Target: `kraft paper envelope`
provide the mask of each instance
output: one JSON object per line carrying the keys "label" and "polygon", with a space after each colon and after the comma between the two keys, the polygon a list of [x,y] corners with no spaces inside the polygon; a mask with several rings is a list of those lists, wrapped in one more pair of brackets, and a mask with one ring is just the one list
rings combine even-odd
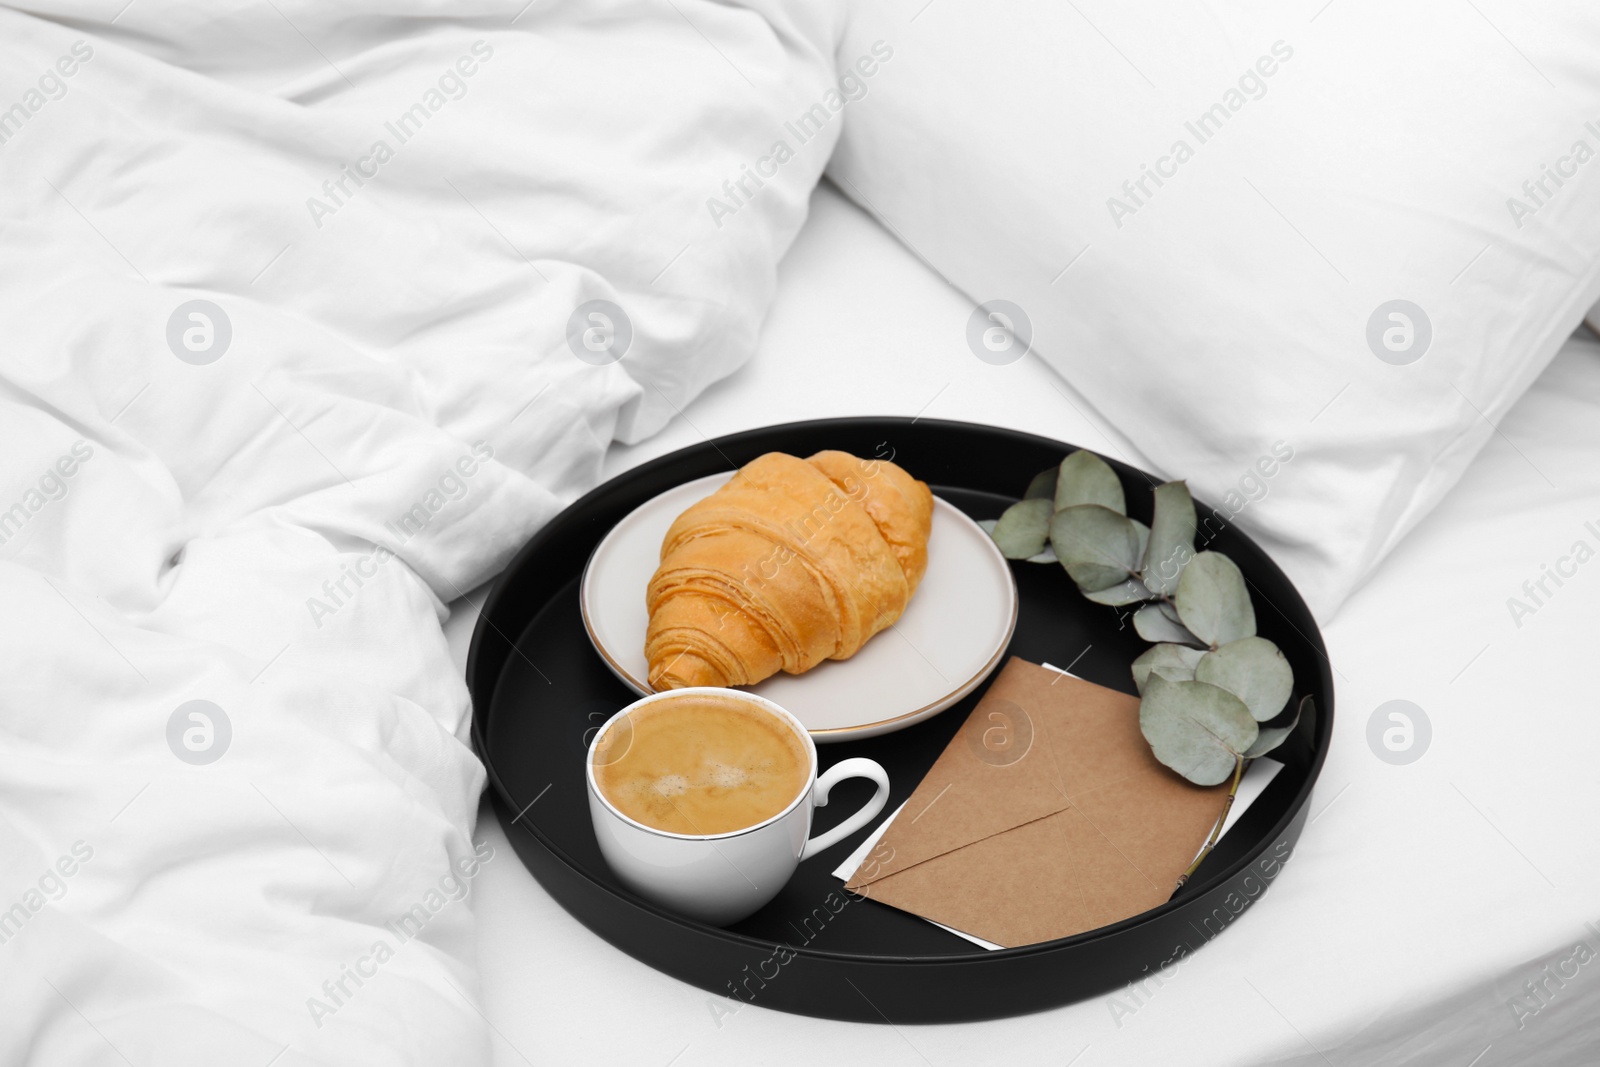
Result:
{"label": "kraft paper envelope", "polygon": [[847,887],[865,896],[1009,948],[1054,939],[1112,924],[1166,902],[1221,814],[1228,786],[1196,787],[1158,763],[1139,730],[1137,698],[1012,657]]}

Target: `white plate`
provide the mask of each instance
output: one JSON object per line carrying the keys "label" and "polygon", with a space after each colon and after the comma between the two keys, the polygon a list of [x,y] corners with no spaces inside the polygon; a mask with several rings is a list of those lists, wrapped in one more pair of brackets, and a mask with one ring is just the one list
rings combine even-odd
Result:
{"label": "white plate", "polygon": [[[970,693],[999,663],[1017,622],[1017,592],[1009,564],[983,529],[958,509],[935,496],[927,572],[902,617],[847,660],[824,662],[802,675],[778,674],[748,689],[781,705],[801,720],[818,743],[869,737],[900,729],[935,715]],[[661,545],[671,524],[687,508],[729,481],[732,472],[693,480],[661,494],[629,513],[597,546],[586,567],[580,589],[580,605],[587,634],[604,661],[625,684],[642,695],[650,693],[644,649],[647,625],[646,588],[659,563]]]}

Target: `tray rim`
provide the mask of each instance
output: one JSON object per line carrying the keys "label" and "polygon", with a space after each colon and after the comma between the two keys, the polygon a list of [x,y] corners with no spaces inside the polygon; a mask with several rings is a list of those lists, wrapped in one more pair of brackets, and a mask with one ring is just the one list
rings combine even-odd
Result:
{"label": "tray rim", "polygon": [[[1150,924],[1246,874],[1269,848],[1292,833],[1322,772],[1332,738],[1334,691],[1325,643],[1313,616],[1314,633],[1302,635],[1320,660],[1316,688],[1330,698],[1319,702],[1316,730],[1307,777],[1269,831],[1228,866],[1211,873],[1202,883],[1191,880],[1189,893],[1118,922],[1064,938],[1003,949],[928,955],[882,955],[798,946],[702,924],[598,881],[532,824],[521,822],[521,830],[592,888],[619,902],[696,934],[745,949],[768,950],[780,947],[813,961],[888,967],[966,967],[989,961],[1017,960],[1066,951],[1119,935]],[[503,576],[525,565],[549,537],[561,516],[616,490],[623,483],[645,480],[691,453],[710,448],[726,459],[720,446],[779,431],[924,423],[931,429],[982,432],[1067,452],[1084,447],[1049,437],[985,423],[888,415],[858,415],[770,424],[712,438],[671,451],[614,475],[571,503],[542,527],[508,562],[483,605],[470,644],[466,672],[469,693],[474,697],[470,736],[497,800],[515,811],[517,806],[490,760],[474,686],[487,629],[494,629],[514,650],[516,642],[491,621],[507,587]],[[1239,531],[1267,566],[1279,572],[1307,615],[1312,615],[1295,585],[1255,539]],[[1148,478],[1150,473],[1125,461],[1084,448],[1115,466],[1131,469]],[[486,712],[502,679],[498,673],[487,691],[482,710]]]}

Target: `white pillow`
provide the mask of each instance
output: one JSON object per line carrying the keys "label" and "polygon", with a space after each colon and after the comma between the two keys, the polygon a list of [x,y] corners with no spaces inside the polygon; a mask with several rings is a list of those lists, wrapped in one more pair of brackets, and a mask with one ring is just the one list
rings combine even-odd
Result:
{"label": "white pillow", "polygon": [[[842,63],[879,43],[893,50],[866,98],[852,104],[829,174],[975,301],[1007,300],[1022,310],[1011,355],[1030,343],[1165,476],[1188,478],[1195,492],[1262,541],[1324,618],[1453,484],[1508,410],[1600,295],[1600,8],[1574,1],[1542,5],[1537,18],[1505,2],[1392,4],[1358,0],[1286,5],[1178,2],[978,5],[970,0],[871,0],[858,8],[838,54]],[[968,336],[1004,346],[1007,320],[980,316]],[[1543,478],[1530,456],[1525,476]]]}

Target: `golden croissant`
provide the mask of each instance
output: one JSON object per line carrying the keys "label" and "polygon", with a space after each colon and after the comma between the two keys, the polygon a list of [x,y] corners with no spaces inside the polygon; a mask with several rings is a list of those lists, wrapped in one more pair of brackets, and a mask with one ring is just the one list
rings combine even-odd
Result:
{"label": "golden croissant", "polygon": [[768,453],[747,464],[723,487],[685,510],[670,528],[662,544],[660,565],[647,587],[649,618],[645,650],[653,689],[754,684],[780,671],[799,675],[826,659],[846,659],[901,616],[925,571],[934,500],[928,487],[888,460],[863,460],[842,451],[823,451],[803,460],[783,453]]}

